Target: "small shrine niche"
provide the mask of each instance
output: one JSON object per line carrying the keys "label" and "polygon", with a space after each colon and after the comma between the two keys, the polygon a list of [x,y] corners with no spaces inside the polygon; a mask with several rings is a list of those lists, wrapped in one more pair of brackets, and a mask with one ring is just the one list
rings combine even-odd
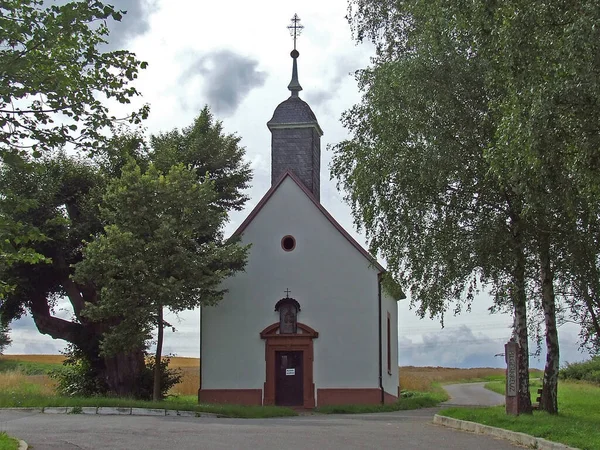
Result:
{"label": "small shrine niche", "polygon": [[280,316],[279,334],[297,334],[297,316],[300,309],[300,305],[295,299],[289,298],[284,298],[277,302],[275,307],[275,311],[279,311]]}

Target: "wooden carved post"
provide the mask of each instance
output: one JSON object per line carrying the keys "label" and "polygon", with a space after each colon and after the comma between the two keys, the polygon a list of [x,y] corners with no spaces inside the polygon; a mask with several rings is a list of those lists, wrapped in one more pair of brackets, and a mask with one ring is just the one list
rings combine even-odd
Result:
{"label": "wooden carved post", "polygon": [[506,390],[505,394],[506,414],[519,415],[520,411],[519,404],[519,380],[518,373],[519,355],[520,349],[518,343],[513,339],[505,344],[505,359],[507,364],[506,375]]}

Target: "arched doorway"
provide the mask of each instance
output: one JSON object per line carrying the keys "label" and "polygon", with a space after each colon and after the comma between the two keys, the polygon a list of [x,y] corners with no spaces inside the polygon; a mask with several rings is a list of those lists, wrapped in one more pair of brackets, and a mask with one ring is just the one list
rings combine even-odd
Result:
{"label": "arched doorway", "polygon": [[304,324],[297,323],[296,333],[284,334],[279,333],[280,323],[274,323],[263,330],[260,334],[261,338],[265,340],[266,380],[264,386],[264,399],[263,404],[267,405],[298,406],[306,408],[315,408],[315,397],[313,377],[313,368],[314,354],[313,339],[318,338],[318,332]]}

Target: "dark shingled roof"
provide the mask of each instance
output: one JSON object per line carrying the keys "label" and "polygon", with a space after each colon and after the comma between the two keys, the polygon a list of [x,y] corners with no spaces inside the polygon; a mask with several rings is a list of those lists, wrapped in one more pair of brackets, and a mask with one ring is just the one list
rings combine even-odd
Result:
{"label": "dark shingled roof", "polygon": [[298,97],[292,96],[278,105],[274,112],[273,116],[266,126],[284,124],[288,124],[303,123],[301,124],[314,123],[318,125],[316,117],[309,105]]}

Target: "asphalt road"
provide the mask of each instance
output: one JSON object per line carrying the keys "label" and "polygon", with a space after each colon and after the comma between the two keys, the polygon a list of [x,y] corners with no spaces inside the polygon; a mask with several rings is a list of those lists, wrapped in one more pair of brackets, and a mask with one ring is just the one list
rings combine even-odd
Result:
{"label": "asphalt road", "polygon": [[413,411],[364,415],[315,415],[290,418],[241,420],[235,419],[81,415],[47,414],[8,410],[0,410],[0,430],[23,439],[35,450],[119,450],[123,449],[160,450],[215,449],[312,449],[416,449],[505,450],[518,448],[505,441],[453,430],[432,424],[432,416],[438,409],[425,409]]}
{"label": "asphalt road", "polygon": [[451,398],[446,402],[442,403],[442,406],[493,406],[502,405],[506,402],[504,396],[483,388],[485,383],[468,383],[466,384],[456,384],[443,386],[450,396]]}

